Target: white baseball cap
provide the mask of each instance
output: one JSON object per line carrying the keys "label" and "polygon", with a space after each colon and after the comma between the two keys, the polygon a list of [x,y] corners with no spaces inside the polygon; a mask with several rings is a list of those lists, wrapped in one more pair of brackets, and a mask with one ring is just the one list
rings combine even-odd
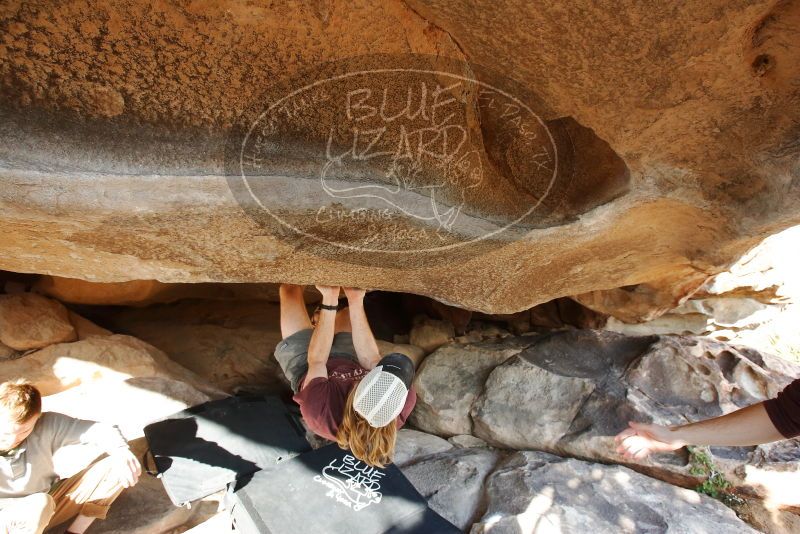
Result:
{"label": "white baseball cap", "polygon": [[414,364],[408,356],[398,353],[392,353],[383,357],[374,368],[357,384],[353,406],[356,411],[372,426],[377,428],[385,426],[390,423],[402,412],[414,375]]}

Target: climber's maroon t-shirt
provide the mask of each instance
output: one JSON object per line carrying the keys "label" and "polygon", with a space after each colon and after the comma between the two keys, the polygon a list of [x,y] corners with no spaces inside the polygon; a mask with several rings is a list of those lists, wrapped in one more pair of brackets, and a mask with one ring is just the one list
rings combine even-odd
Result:
{"label": "climber's maroon t-shirt", "polygon": [[[305,376],[300,379],[299,386],[300,390],[292,397],[300,406],[301,413],[310,430],[320,436],[335,442],[339,424],[342,420],[348,393],[369,371],[349,359],[332,357],[327,362],[328,378],[320,377],[312,379],[304,389]],[[404,407],[397,419],[398,428],[402,426],[413,409],[416,402],[416,394],[413,386],[409,391]]]}
{"label": "climber's maroon t-shirt", "polygon": [[792,438],[800,436],[800,379],[797,379],[788,386],[774,399],[770,399],[764,403],[765,408],[772,422],[778,431],[786,438]]}

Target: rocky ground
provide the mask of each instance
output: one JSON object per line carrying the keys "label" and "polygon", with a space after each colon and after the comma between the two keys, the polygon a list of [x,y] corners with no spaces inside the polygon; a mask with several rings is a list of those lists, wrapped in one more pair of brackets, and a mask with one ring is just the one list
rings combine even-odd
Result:
{"label": "rocky ground", "polygon": [[[770,354],[704,337],[689,335],[629,335],[598,328],[578,328],[564,324],[565,319],[597,326],[597,316],[558,304],[529,313],[527,326],[517,317],[488,318],[409,296],[401,311],[416,314],[407,331],[381,342],[382,349],[428,353],[415,381],[419,399],[408,426],[400,432],[396,462],[435,510],[461,528],[471,533],[574,532],[590,527],[599,532],[788,532],[800,528],[796,488],[800,479],[800,448],[795,441],[757,447],[682,450],[641,461],[624,461],[614,452],[613,437],[630,420],[678,423],[711,417],[771,397],[800,373],[800,366]],[[142,428],[148,422],[206,400],[238,392],[288,394],[271,352],[279,339],[277,305],[270,291],[257,299],[194,298],[140,307],[67,305],[33,291],[23,284],[6,283],[6,294],[0,295],[0,381],[22,376],[36,383],[45,395],[45,409],[119,424],[136,451],[145,451]],[[172,507],[158,480],[144,476],[139,485],[122,496],[106,521],[92,526],[92,533],[137,533],[224,532],[228,525],[215,496],[189,509]],[[64,475],[95,452],[67,450],[58,459]],[[556,316],[559,309],[561,325],[544,328],[531,323],[530,317]],[[720,472],[729,488],[707,483],[703,494],[693,490],[708,479],[712,471]],[[372,303],[372,316],[380,318],[379,304]]]}

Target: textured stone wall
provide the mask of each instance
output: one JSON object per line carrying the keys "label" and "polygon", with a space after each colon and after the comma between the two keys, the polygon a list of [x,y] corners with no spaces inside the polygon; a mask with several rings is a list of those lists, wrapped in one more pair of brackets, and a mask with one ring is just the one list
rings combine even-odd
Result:
{"label": "textured stone wall", "polygon": [[[178,2],[118,2],[3,2],[0,18],[0,269],[50,274],[101,282],[156,279],[165,282],[319,282],[412,292],[483,312],[512,313],[560,296],[575,295],[581,303],[627,321],[653,317],[670,308],[765,237],[800,221],[797,207],[800,145],[800,39],[793,30],[800,18],[797,2],[711,1],[674,3],[586,2],[355,1],[314,3]],[[410,101],[423,112],[389,117]],[[394,68],[412,74],[401,76],[380,71]]]}

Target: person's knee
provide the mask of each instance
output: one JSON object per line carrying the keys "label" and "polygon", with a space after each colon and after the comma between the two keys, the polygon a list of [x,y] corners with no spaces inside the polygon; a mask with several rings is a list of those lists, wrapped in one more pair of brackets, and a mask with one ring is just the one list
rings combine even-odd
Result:
{"label": "person's knee", "polygon": [[54,514],[56,505],[54,498],[50,495],[46,493],[36,493],[19,499],[19,508],[21,512],[24,510],[24,514],[35,523],[42,525],[46,525]]}
{"label": "person's knee", "polygon": [[29,500],[30,506],[44,511],[45,512],[50,512],[51,515],[55,508],[55,501],[53,497],[49,494],[45,493],[36,493],[25,498]]}

